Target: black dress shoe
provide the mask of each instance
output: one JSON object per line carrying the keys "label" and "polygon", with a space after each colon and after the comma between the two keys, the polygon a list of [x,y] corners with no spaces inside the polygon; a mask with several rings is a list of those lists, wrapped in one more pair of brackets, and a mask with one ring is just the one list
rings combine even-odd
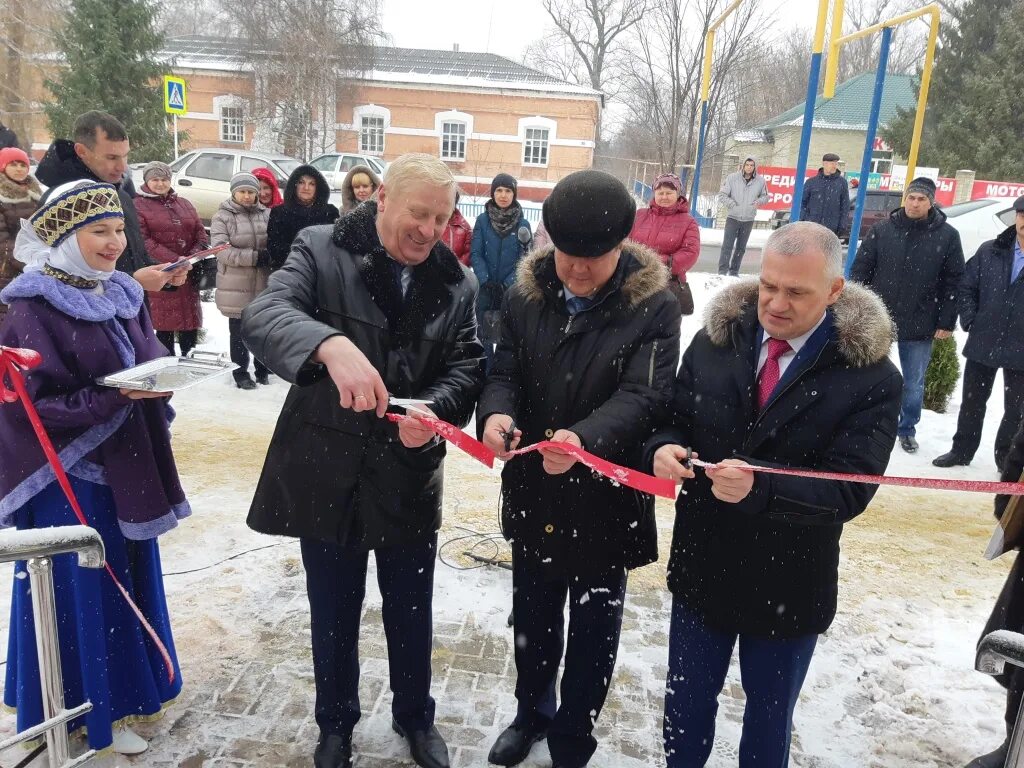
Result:
{"label": "black dress shoe", "polygon": [[533,745],[546,737],[546,728],[534,728],[518,725],[514,723],[503,731],[496,740],[489,753],[488,758],[489,763],[504,766],[513,766],[517,765],[526,759]]}
{"label": "black dress shoe", "polygon": [[243,379],[236,379],[236,385],[239,389],[246,390],[252,390],[256,389],[256,384],[252,379],[247,377]]}
{"label": "black dress shoe", "polygon": [[966,768],[1003,768],[1007,757],[1009,743],[1007,740],[994,751],[976,758],[968,764]]}
{"label": "black dress shoe", "polygon": [[970,459],[961,456],[952,451],[942,455],[933,460],[933,465],[938,467],[947,468],[955,466],[966,466],[970,464]]}
{"label": "black dress shoe", "polygon": [[911,436],[904,436],[899,438],[900,447],[907,453],[914,453],[919,449],[919,445],[915,438]]}
{"label": "black dress shoe", "polygon": [[257,384],[264,385],[269,385],[269,373],[257,373],[255,376],[255,380]]}
{"label": "black dress shoe", "polygon": [[406,740],[413,761],[422,768],[450,768],[447,745],[434,725],[426,729],[411,730],[407,731],[400,726],[396,721],[392,719],[392,729]]}
{"label": "black dress shoe", "polygon": [[352,768],[351,753],[351,735],[340,735],[334,734],[326,735],[322,733],[314,754],[314,768]]}

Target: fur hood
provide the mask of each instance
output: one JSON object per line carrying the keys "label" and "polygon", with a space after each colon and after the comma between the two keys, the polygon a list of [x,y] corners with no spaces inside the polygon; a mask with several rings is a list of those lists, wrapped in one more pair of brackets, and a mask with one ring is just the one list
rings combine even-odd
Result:
{"label": "fur hood", "polygon": [[[895,326],[880,298],[869,289],[848,281],[838,300],[832,307],[839,351],[854,367],[863,367],[877,363],[886,358],[896,338]],[[731,326],[738,322],[748,308],[756,306],[759,285],[757,280],[745,279],[720,291],[707,306],[705,312],[705,328],[712,343],[720,347],[730,344]]]}
{"label": "fur hood", "polygon": [[26,178],[26,185],[20,185],[11,180],[4,174],[0,172],[0,203],[11,204],[29,202],[38,202],[42,194],[41,188],[37,180],[31,175]]}
{"label": "fur hood", "polygon": [[[619,290],[630,309],[634,309],[650,297],[667,287],[669,274],[668,270],[654,251],[647,247],[628,240],[622,244],[622,254],[631,256],[637,267],[627,274]],[[544,299],[543,275],[548,262],[554,259],[554,246],[545,246],[529,253],[521,260],[517,268],[517,284],[528,302],[538,303]]]}
{"label": "fur hood", "polygon": [[355,166],[349,170],[344,179],[341,188],[343,211],[349,211],[355,208],[360,203],[356,199],[352,187],[352,178],[357,174],[362,173],[367,175],[371,180],[374,190],[373,194],[370,199],[375,201],[377,191],[381,185],[381,178],[367,165],[360,164]]}

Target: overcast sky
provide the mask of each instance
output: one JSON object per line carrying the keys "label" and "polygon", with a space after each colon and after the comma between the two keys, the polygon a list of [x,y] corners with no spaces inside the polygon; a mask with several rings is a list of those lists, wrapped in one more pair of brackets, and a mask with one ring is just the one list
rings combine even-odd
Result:
{"label": "overcast sky", "polygon": [[[550,21],[539,0],[428,0],[383,0],[383,30],[391,35],[396,46],[438,49],[449,49],[457,43],[462,51],[491,52],[519,60],[526,45],[541,36]],[[778,21],[782,29],[798,23],[813,28],[818,0],[761,0],[763,7],[781,12],[785,8],[785,17]]]}

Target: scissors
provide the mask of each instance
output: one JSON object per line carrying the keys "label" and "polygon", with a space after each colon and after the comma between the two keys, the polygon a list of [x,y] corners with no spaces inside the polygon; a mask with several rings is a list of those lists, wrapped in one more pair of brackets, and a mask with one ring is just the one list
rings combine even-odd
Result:
{"label": "scissors", "polygon": [[516,425],[514,420],[512,420],[507,430],[503,430],[499,428],[498,432],[502,437],[504,441],[504,451],[508,453],[511,449],[511,444],[515,437]]}
{"label": "scissors", "polygon": [[412,398],[403,398],[391,397],[389,394],[389,406],[401,407],[408,413],[414,413],[433,418],[433,414],[417,406],[425,406],[431,404],[433,400]]}
{"label": "scissors", "polygon": [[689,470],[693,468],[692,460],[693,456],[693,451],[691,447],[687,447],[685,459],[681,462],[684,467]]}

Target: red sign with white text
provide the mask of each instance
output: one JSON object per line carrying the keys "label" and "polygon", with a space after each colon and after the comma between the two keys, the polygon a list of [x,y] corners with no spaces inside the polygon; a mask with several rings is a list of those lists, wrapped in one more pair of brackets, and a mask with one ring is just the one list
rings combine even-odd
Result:
{"label": "red sign with white text", "polygon": [[[792,196],[796,178],[796,169],[791,167],[764,166],[757,170],[766,179],[769,201],[760,208],[767,210],[786,210],[792,207],[793,200]],[[955,179],[941,177],[936,180],[937,189],[936,200],[942,206],[952,205],[956,188]],[[872,186],[868,189],[889,190],[891,174],[880,174],[877,187]],[[1024,185],[1009,185],[992,182],[976,182],[975,189],[980,184],[997,184],[1002,188],[1008,187],[1020,188],[1022,192],[1001,194],[997,196],[1014,196],[1014,194],[1024,194]],[[807,173],[808,178],[817,174],[817,169],[808,168]],[[996,195],[994,193],[987,192],[974,197]]]}
{"label": "red sign with white text", "polygon": [[998,182],[992,181],[976,180],[973,185],[971,195],[972,200],[989,197],[1007,197],[1014,198],[1024,195],[1024,184],[1018,183]]}

